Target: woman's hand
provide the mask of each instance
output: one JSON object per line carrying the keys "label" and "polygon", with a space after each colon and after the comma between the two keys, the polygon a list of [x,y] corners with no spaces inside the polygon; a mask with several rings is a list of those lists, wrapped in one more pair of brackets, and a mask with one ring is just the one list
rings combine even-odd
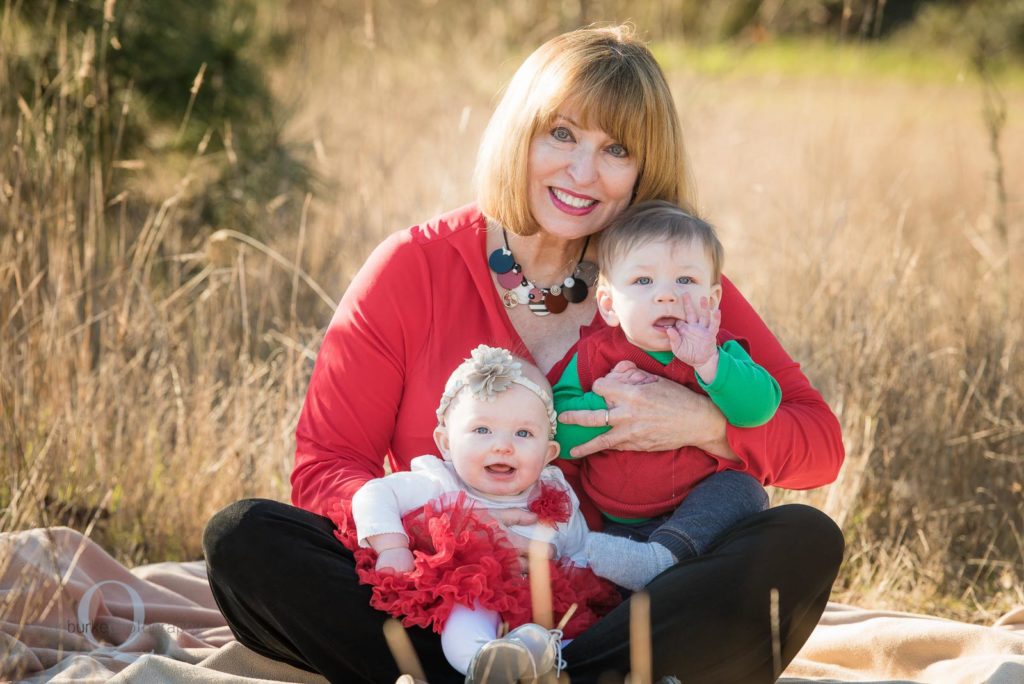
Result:
{"label": "woman's hand", "polygon": [[549,559],[554,557],[554,546],[548,542],[542,544],[511,531],[508,527],[518,525],[531,525],[537,522],[537,517],[534,513],[521,509],[487,509],[490,516],[504,526],[509,540],[519,553],[519,560],[521,572],[527,574],[529,567],[529,559],[531,544],[540,547]]}
{"label": "woman's hand", "polygon": [[595,380],[592,390],[604,398],[609,407],[608,411],[565,411],[558,417],[561,422],[592,427],[611,425],[612,429],[571,450],[571,456],[578,458],[609,449],[643,451],[658,451],[693,446],[724,459],[738,461],[726,438],[726,421],[721,413],[708,398],[672,381],[654,376],[639,369],[632,362],[621,361],[605,377]]}

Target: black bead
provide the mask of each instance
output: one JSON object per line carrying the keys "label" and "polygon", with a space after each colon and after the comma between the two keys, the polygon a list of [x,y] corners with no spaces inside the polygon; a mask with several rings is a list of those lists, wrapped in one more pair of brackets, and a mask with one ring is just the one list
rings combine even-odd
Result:
{"label": "black bead", "polygon": [[583,301],[587,298],[589,289],[586,283],[582,279],[576,278],[568,278],[567,281],[572,280],[572,285],[565,285],[562,289],[562,294],[569,303],[578,303]]}

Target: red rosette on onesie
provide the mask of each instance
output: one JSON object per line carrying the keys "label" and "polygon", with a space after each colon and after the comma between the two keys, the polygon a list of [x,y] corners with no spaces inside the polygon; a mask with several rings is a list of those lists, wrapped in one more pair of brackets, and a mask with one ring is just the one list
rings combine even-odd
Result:
{"label": "red rosette on onesie", "polygon": [[569,521],[572,510],[572,505],[568,492],[547,482],[541,482],[536,494],[529,499],[528,510],[537,515],[539,523],[554,527],[558,523],[565,523]]}
{"label": "red rosette on onesie", "polygon": [[[374,570],[377,554],[372,549],[359,547],[349,501],[339,503],[335,536],[355,555],[358,580],[372,588],[371,606],[401,620],[404,625],[430,628],[439,633],[456,603],[472,607],[477,602],[483,607],[498,612],[511,629],[532,620],[529,580],[520,573],[518,551],[509,541],[504,528],[463,492],[427,504],[402,518],[414,557],[414,569],[406,573]],[[551,561],[552,607],[556,623],[574,602],[578,608],[564,629],[566,638],[575,637],[594,623],[622,600],[613,584],[596,576],[589,568],[583,568],[564,561]],[[568,502],[568,496],[557,488],[546,485],[560,494]]]}

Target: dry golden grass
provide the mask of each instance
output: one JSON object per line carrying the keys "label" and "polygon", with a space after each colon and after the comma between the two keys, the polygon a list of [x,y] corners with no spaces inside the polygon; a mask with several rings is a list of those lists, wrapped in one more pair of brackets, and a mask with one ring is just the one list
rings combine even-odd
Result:
{"label": "dry golden grass", "polygon": [[[993,229],[991,166],[977,85],[927,86],[813,82],[713,84],[714,95],[686,113],[707,209],[722,227],[729,258],[727,268],[836,409],[843,424],[848,457],[838,483],[820,492],[794,498],[818,503],[844,526],[850,546],[841,585],[848,600],[895,607],[911,607],[982,619],[1023,600],[1019,589],[1022,569],[1021,524],[1022,448],[1021,299],[1021,265],[1020,204],[1010,204],[1011,245]],[[1018,122],[1007,129],[1002,152],[1009,165],[1008,188],[1024,187],[1015,159],[1024,158],[1024,131]],[[1024,100],[1018,92],[1011,99],[1011,111]],[[724,127],[714,120],[723,108]]]}
{"label": "dry golden grass", "polygon": [[[216,509],[244,495],[287,499],[294,426],[320,337],[345,286],[373,245],[388,233],[470,200],[474,151],[496,91],[536,40],[509,48],[458,25],[449,42],[384,39],[364,22],[327,33],[310,21],[307,42],[274,77],[277,93],[296,105],[287,136],[311,150],[312,165],[328,189],[311,198],[303,221],[277,224],[278,206],[266,207],[266,243],[249,244],[213,225],[193,239],[183,229],[193,194],[201,192],[205,149],[181,166],[112,164],[88,153],[82,125],[104,107],[115,120],[121,107],[96,98],[83,69],[83,44],[66,44],[68,67],[45,95],[0,111],[0,470],[1,532],[64,522],[81,527],[94,520],[93,536],[126,563],[199,557],[203,524]],[[719,228],[727,249],[727,269],[838,412],[849,455],[839,482],[818,492],[777,494],[776,500],[810,500],[839,520],[848,534],[848,558],[835,598],[985,621],[1023,600],[1024,373],[1021,369],[1021,204],[1024,128],[1017,119],[1024,93],[1007,92],[1011,115],[1001,144],[1009,191],[1009,245],[995,229],[990,155],[976,82],[915,83],[788,76],[700,75],[676,65],[668,72],[683,118],[703,211]],[[134,173],[125,195],[112,196],[110,179],[122,180]],[[5,25],[1,61],[13,43]]]}

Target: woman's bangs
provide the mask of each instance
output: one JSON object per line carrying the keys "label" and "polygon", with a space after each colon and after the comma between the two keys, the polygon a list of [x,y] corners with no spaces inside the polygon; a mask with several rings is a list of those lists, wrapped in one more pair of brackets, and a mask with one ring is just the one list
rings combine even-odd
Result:
{"label": "woman's bangs", "polygon": [[[615,140],[625,146],[630,156],[640,162],[647,155],[647,133],[649,126],[649,113],[644,106],[645,102],[642,97],[622,96],[621,90],[610,89],[608,94],[596,93],[585,115]],[[611,94],[615,92],[621,93],[616,97]]]}
{"label": "woman's bangs", "polygon": [[623,74],[613,72],[598,74],[592,73],[564,85],[560,98],[555,98],[552,106],[541,112],[540,128],[550,127],[556,118],[563,110],[572,109],[579,119],[576,123],[585,128],[601,129],[617,142],[622,143],[631,154],[640,161],[647,143],[647,130],[650,126],[651,114],[648,110],[648,99],[633,74],[627,74],[633,78],[622,78]]}

